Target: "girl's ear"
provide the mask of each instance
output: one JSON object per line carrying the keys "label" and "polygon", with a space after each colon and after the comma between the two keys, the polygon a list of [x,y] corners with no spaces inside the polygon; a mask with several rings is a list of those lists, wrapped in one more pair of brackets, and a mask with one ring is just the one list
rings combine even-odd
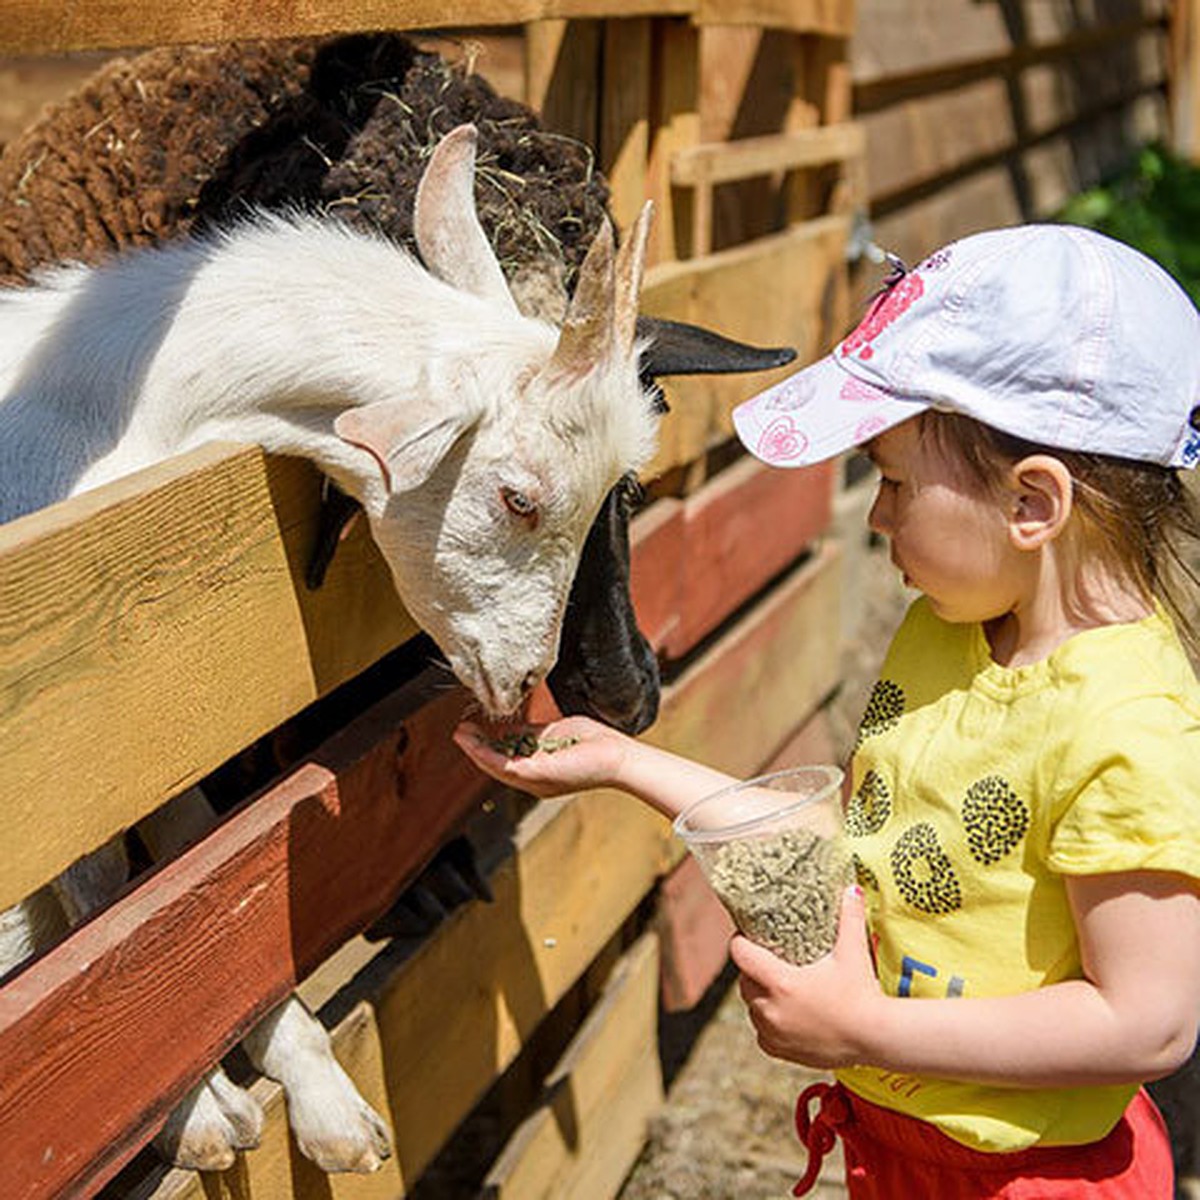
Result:
{"label": "girl's ear", "polygon": [[1073,486],[1070,472],[1060,460],[1050,455],[1035,454],[1018,461],[1010,471],[1010,496],[1012,507],[1008,520],[1010,539],[1016,548],[1024,550],[1036,549],[1055,539],[1064,529],[1071,515]]}

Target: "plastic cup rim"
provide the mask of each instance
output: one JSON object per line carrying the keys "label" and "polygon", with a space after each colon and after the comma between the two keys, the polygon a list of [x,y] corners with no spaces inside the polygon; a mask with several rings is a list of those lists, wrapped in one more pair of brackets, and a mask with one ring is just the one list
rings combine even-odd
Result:
{"label": "plastic cup rim", "polygon": [[[753,828],[775,822],[793,812],[818,802],[839,786],[844,778],[844,771],[836,765],[824,764],[813,764],[784,769],[733,783],[691,803],[677,815],[672,823],[673,832],[687,844],[705,843],[726,840],[743,835]],[[702,830],[686,830],[686,820],[703,805],[735,791],[758,785],[768,784],[775,780],[809,771],[824,773],[828,782],[816,793],[800,798],[773,811],[768,815],[761,815],[714,829]]]}

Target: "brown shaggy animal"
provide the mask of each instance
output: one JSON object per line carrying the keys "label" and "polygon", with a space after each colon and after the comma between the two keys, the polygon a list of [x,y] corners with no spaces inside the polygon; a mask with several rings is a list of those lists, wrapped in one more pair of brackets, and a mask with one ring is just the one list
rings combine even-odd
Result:
{"label": "brown shaggy animal", "polygon": [[42,264],[70,259],[95,262],[114,250],[225,223],[251,208],[306,207],[378,230],[411,248],[412,197],[425,160],[438,139],[456,125],[472,121],[480,131],[476,197],[482,223],[511,280],[537,268],[558,276],[568,288],[608,202],[607,186],[594,169],[588,147],[542,130],[529,108],[498,96],[486,81],[392,33],[163,49],[110,61],[77,92],[48,111],[0,153],[0,282],[20,283]]}

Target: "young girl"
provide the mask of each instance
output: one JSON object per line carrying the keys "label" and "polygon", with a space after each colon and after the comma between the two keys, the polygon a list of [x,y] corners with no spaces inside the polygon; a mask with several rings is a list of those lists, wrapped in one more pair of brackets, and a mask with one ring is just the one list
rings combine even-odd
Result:
{"label": "young girl", "polygon": [[[739,935],[730,946],[750,1016],[766,1053],[837,1074],[802,1095],[796,1122],[811,1156],[797,1195],[809,1189],[836,1133],[843,1139],[851,1198],[1100,1197],[1171,1200],[1171,1156],[1163,1122],[1139,1084],[1174,1071],[1192,1052],[1200,1003],[1200,690],[1173,624],[1189,627],[1169,585],[1176,535],[1199,531],[1178,471],[1200,459],[1200,318],[1170,277],[1135,251],[1086,230],[1035,225],[970,236],[891,278],[862,323],[831,355],[738,408],[734,426],[749,449],[767,462],[801,466],[864,444],[882,476],[869,525],[890,541],[892,561],[919,595],[895,637],[858,732],[847,817],[860,883],[846,894],[836,948],[820,962],[796,968]],[[464,724],[455,739],[485,772],[538,795],[615,785],[672,816],[728,777],[578,718],[555,723],[550,732],[580,739],[568,748],[511,761],[492,750],[481,729]]]}

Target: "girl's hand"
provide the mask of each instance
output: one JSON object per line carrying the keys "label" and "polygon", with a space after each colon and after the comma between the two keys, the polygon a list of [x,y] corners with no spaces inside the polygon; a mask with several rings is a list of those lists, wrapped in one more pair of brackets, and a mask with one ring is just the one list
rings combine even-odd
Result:
{"label": "girl's hand", "polygon": [[539,797],[551,797],[589,788],[613,785],[633,739],[587,717],[567,717],[543,726],[524,726],[520,732],[556,748],[550,750],[540,749],[530,755],[510,754],[496,745],[503,735],[473,722],[463,721],[454,732],[453,739],[479,769],[501,782]]}
{"label": "girl's hand", "polygon": [[731,958],[741,973],[740,990],[762,1050],[769,1055],[816,1068],[831,1069],[859,1063],[863,1035],[872,1029],[876,1011],[884,997],[874,973],[861,888],[851,887],[844,893],[837,941],[831,953],[806,966],[795,966],[743,936],[734,936],[730,948]]}

